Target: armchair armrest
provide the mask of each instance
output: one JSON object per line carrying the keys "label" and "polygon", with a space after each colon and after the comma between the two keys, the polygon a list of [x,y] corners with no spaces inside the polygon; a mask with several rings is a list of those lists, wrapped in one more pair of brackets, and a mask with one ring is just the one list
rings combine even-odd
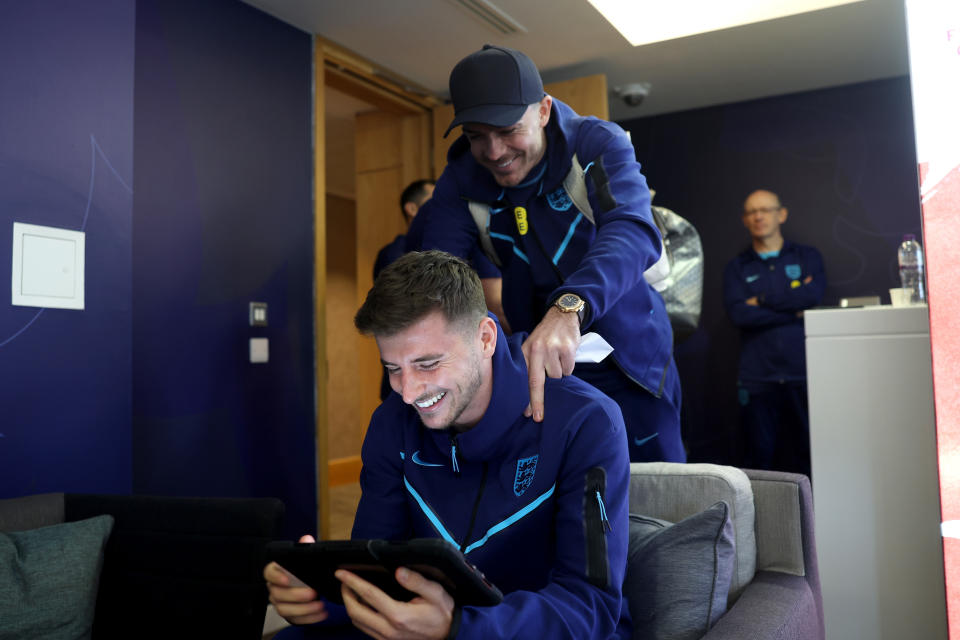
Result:
{"label": "armchair armrest", "polygon": [[814,607],[815,616],[811,619],[817,624],[818,633],[808,637],[824,638],[824,619],[822,597],[816,549],[812,492],[809,478],[803,475],[776,471],[744,470],[752,483],[756,510],[757,566],[758,572],[788,574],[797,577],[807,583]]}
{"label": "armchair armrest", "polygon": [[742,640],[747,637],[753,640],[824,640],[823,620],[815,596],[805,578],[772,571],[759,571],[737,601],[704,636],[702,640]]}

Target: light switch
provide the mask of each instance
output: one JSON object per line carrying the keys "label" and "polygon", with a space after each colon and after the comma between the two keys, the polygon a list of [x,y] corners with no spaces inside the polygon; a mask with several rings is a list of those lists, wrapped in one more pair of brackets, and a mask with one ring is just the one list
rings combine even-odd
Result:
{"label": "light switch", "polygon": [[250,363],[267,363],[269,360],[269,344],[267,338],[250,338]]}
{"label": "light switch", "polygon": [[78,231],[13,222],[12,305],[73,309],[84,309],[85,234]]}
{"label": "light switch", "polygon": [[250,318],[250,326],[268,326],[267,317],[267,303],[261,302],[250,302],[249,308]]}

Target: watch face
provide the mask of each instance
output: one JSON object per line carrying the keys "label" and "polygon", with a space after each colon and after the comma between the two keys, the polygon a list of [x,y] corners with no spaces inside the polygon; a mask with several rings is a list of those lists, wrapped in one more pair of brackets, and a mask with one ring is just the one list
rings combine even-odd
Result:
{"label": "watch face", "polygon": [[557,301],[559,308],[566,310],[574,310],[582,303],[579,297],[573,294],[564,294]]}

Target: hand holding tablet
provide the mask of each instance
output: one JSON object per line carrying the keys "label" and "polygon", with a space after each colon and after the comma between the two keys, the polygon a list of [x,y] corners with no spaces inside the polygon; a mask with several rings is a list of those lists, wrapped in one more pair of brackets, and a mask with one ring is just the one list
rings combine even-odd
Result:
{"label": "hand holding tablet", "polygon": [[341,583],[333,574],[338,569],[345,569],[375,585],[395,600],[407,602],[417,595],[401,587],[395,580],[395,570],[400,567],[409,568],[440,584],[458,605],[490,606],[502,601],[502,593],[484,577],[480,571],[466,560],[462,553],[453,545],[445,540],[433,538],[423,538],[405,541],[367,540],[340,540],[305,543],[273,542],[267,545],[266,560],[277,562],[288,574],[312,588],[320,595],[332,602],[342,603]]}

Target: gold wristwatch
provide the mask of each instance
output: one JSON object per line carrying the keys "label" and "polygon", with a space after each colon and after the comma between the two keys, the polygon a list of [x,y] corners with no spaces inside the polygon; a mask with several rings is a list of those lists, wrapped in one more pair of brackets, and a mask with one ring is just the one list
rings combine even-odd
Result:
{"label": "gold wristwatch", "polygon": [[585,301],[577,295],[572,293],[564,293],[554,302],[554,306],[562,313],[576,313],[582,326],[584,317]]}

